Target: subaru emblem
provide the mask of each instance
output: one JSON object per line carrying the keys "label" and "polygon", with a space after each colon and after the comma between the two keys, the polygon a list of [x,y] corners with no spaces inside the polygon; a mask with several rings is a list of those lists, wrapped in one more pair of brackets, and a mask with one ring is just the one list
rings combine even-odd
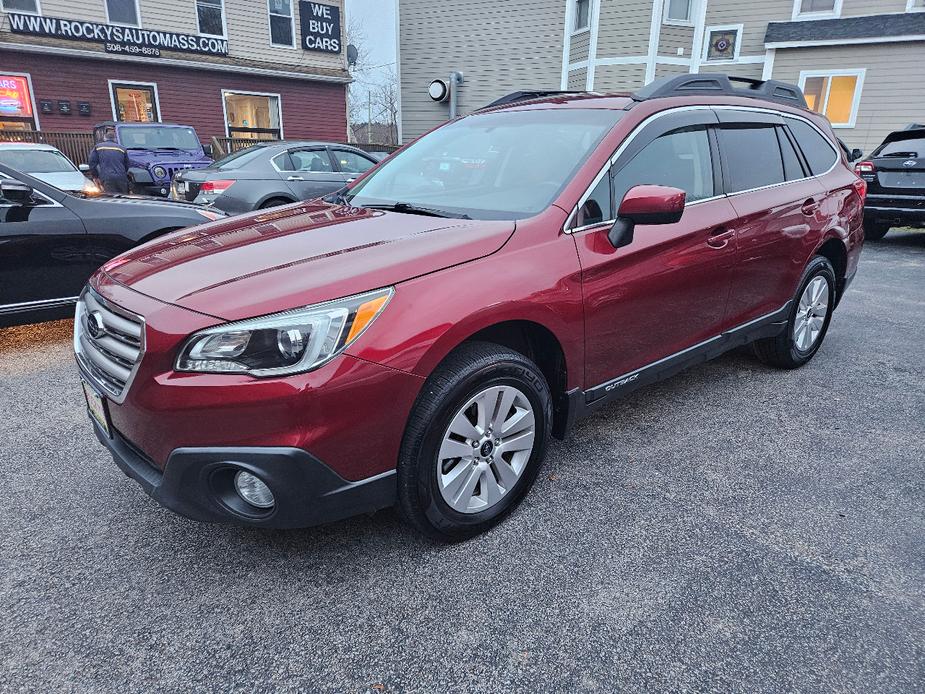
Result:
{"label": "subaru emblem", "polygon": [[909,168],[914,167],[918,164],[916,160],[908,160],[903,163],[903,166]]}
{"label": "subaru emblem", "polygon": [[95,311],[90,313],[87,320],[87,330],[94,339],[98,339],[106,333],[106,330],[102,315],[99,311]]}

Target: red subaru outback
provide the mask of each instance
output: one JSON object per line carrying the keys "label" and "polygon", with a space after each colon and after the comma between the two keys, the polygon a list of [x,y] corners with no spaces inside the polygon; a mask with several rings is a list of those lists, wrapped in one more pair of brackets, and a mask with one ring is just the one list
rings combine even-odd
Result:
{"label": "red subaru outback", "polygon": [[692,75],[659,82],[633,95],[550,95],[486,109],[444,125],[391,157],[334,199],[301,204],[216,222],[161,238],[113,260],[94,276],[78,304],[74,345],[96,434],[120,467],[160,503],[190,518],[271,527],[301,527],[395,505],[419,529],[438,539],[463,539],[494,525],[520,502],[537,476],[550,436],[563,437],[576,419],[613,399],[748,342],[761,360],[781,368],[797,368],[812,359],[825,337],[833,311],[855,273],[863,241],[862,216],[865,186],[847,163],[826,120],[806,109],[798,88],[777,82],[734,84],[723,75]]}

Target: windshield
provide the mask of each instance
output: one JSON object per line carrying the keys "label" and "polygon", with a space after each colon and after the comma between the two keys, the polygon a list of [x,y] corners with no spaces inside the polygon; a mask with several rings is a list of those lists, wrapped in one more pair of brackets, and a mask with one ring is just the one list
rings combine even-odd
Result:
{"label": "windshield", "polygon": [[506,111],[468,116],[428,134],[386,161],[344,197],[353,206],[385,206],[416,207],[442,211],[448,215],[478,219],[516,219],[536,215],[551,204],[589,154],[623,115],[621,111],[586,109],[548,109],[527,111]]}
{"label": "windshield", "polygon": [[154,126],[150,127],[138,126],[119,128],[119,139],[123,147],[130,149],[175,149],[198,150],[201,146],[194,129],[190,127],[172,127]]}
{"label": "windshield", "polygon": [[925,158],[925,138],[919,137],[917,138],[909,138],[893,141],[883,145],[880,149],[874,156],[889,157]]}
{"label": "windshield", "polygon": [[265,151],[266,147],[262,145],[248,147],[244,149],[234,152],[219,160],[214,162],[210,167],[226,170],[232,170],[241,168],[257,158],[258,155]]}
{"label": "windshield", "polygon": [[76,167],[60,152],[52,150],[0,149],[0,162],[25,173],[32,174],[61,173],[73,173],[77,171]]}

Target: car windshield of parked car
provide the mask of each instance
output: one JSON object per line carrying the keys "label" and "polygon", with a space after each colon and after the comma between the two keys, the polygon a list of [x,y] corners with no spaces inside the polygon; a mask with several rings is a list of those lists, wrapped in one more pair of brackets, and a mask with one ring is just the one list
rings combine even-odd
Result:
{"label": "car windshield of parked car", "polygon": [[539,109],[478,114],[466,117],[430,133],[386,161],[345,196],[346,201],[355,206],[399,206],[399,211],[420,208],[453,216],[481,219],[516,219],[532,216],[547,208],[555,199],[590,153],[624,114],[620,111],[593,109]]}
{"label": "car windshield of parked car", "polygon": [[65,173],[73,173],[78,171],[76,167],[60,152],[52,150],[30,149],[0,149],[0,162],[20,171],[30,174]]}
{"label": "car windshield of parked car", "polygon": [[119,128],[119,140],[123,147],[130,149],[174,149],[195,150],[200,148],[200,143],[193,128],[178,126],[174,127],[154,126],[149,127],[141,126]]}
{"label": "car windshield of parked car", "polygon": [[874,154],[874,156],[885,157],[894,157],[925,158],[925,138],[918,137],[916,138],[907,138],[893,141],[883,145],[879,151]]}

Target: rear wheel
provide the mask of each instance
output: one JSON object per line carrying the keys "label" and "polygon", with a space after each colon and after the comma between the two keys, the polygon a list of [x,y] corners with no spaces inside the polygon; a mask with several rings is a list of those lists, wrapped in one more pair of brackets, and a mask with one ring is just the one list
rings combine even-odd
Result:
{"label": "rear wheel", "polygon": [[398,493],[400,510],[406,518],[428,536],[444,542],[467,539],[495,525],[515,508],[532,485],[544,456],[552,420],[552,399],[549,387],[538,367],[523,355],[490,343],[468,343],[457,349],[428,379],[409,419],[398,465]]}
{"label": "rear wheel", "polygon": [[789,369],[797,368],[809,362],[820,347],[827,332],[836,298],[836,284],[833,266],[827,258],[816,255],[805,269],[793,302],[786,330],[776,337],[759,340],[753,343],[753,351],[760,360],[769,365]]}
{"label": "rear wheel", "polygon": [[891,228],[889,224],[869,222],[864,222],[864,232],[866,240],[875,241],[884,238]]}
{"label": "rear wheel", "polygon": [[283,205],[290,204],[292,201],[282,198],[272,198],[265,201],[259,206],[259,209],[266,209]]}

